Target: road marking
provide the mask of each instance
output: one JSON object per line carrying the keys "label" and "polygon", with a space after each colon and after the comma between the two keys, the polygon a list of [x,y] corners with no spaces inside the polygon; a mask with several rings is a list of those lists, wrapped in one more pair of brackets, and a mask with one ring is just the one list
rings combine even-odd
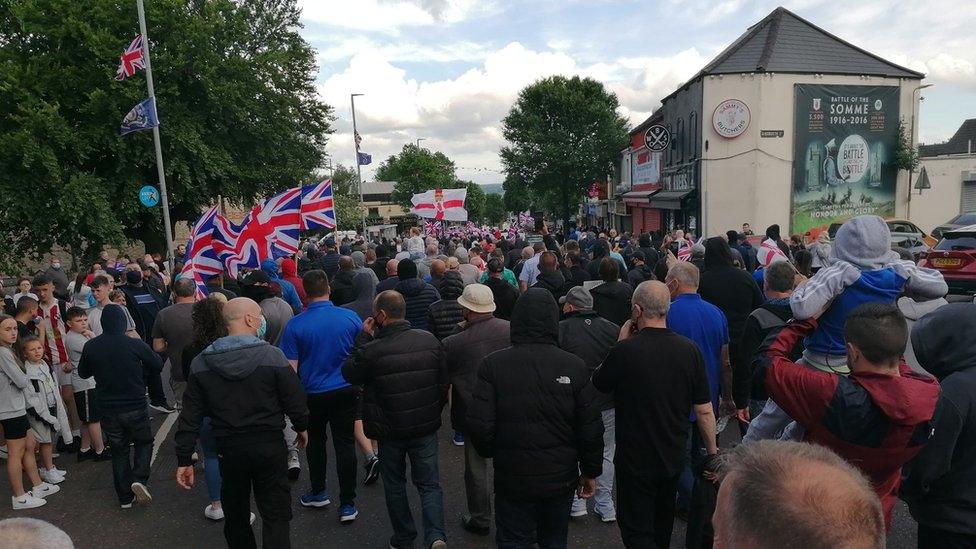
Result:
{"label": "road marking", "polygon": [[168,414],[165,420],[157,432],[154,438],[152,455],[150,465],[151,466],[156,460],[160,446],[166,439],[171,428],[178,418],[179,413],[175,413]]}

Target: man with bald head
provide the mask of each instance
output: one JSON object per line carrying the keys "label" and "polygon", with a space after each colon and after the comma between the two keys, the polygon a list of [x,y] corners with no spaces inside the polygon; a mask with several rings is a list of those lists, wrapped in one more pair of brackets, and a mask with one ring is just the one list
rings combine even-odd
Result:
{"label": "man with bald head", "polygon": [[440,288],[443,281],[443,277],[447,270],[447,265],[445,261],[440,259],[434,259],[430,265],[430,278],[429,283],[433,286],[440,292]]}
{"label": "man with bald head", "polygon": [[786,547],[802,547],[810,549],[844,548],[857,549],[883,549],[885,545],[885,530],[882,506],[869,481],[854,467],[826,447],[794,442],[761,441],[757,443],[739,445],[726,456],[712,522],[714,526],[714,548],[719,549],[770,549]]}
{"label": "man with bald head", "polygon": [[290,548],[289,523],[292,517],[290,489],[287,474],[288,453],[282,431],[286,414],[298,435],[298,446],[303,448],[307,442],[308,409],[300,381],[282,351],[261,339],[266,325],[259,304],[248,298],[234,298],[223,306],[223,318],[229,334],[215,341],[193,360],[175,439],[178,464],[177,483],[185,489],[190,490],[194,484],[193,453],[203,417],[210,417],[219,457],[222,480],[221,499],[225,517],[224,534],[228,547],[256,547],[255,538],[250,525],[251,486],[262,520],[262,543],[265,548]]}
{"label": "man with bald head", "polygon": [[616,412],[616,438],[617,518],[624,544],[628,547],[669,547],[674,517],[674,505],[679,475],[684,467],[689,413],[697,414],[697,424],[710,456],[716,454],[715,419],[703,358],[694,342],[671,331],[667,326],[671,297],[667,286],[657,281],[645,281],[638,286],[632,297],[631,318],[620,328],[619,341],[593,375],[592,381],[596,389],[613,395]]}
{"label": "man with bald head", "polygon": [[384,291],[393,289],[399,281],[398,274],[397,275],[399,260],[395,259],[389,259],[386,263],[386,277],[377,284],[376,289],[376,295]]}

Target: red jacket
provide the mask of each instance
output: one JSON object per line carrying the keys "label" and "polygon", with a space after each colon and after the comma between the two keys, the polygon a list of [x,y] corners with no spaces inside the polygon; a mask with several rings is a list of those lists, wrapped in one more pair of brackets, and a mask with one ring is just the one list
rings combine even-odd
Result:
{"label": "red jacket", "polygon": [[891,512],[897,498],[902,466],[916,455],[932,433],[932,419],[940,391],[938,383],[934,378],[916,373],[902,363],[899,376],[870,373],[853,373],[848,377],[811,369],[789,360],[790,350],[817,327],[815,319],[792,324],[783,330],[767,353],[770,363],[766,373],[765,386],[771,398],[806,430],[804,441],[826,446],[857,467],[870,478],[884,509],[886,524],[890,526]]}
{"label": "red jacket", "polygon": [[303,306],[307,306],[308,304],[307,299],[301,278],[297,276],[297,269],[295,260],[288,258],[282,260],[280,265],[281,273],[281,277],[285,280],[289,282],[294,286],[296,291]]}

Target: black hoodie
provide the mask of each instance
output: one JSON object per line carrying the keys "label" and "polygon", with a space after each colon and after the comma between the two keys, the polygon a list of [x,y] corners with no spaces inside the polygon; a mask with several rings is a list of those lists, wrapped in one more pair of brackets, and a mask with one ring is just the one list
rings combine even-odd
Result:
{"label": "black hoodie", "polygon": [[97,387],[96,400],[103,414],[110,415],[146,408],[146,387],[145,378],[149,373],[161,371],[163,365],[159,356],[144,341],[125,335],[127,323],[125,312],[120,305],[110,304],[102,309],[101,320],[102,334],[90,340],[85,344],[79,364],[79,375],[83,378],[95,377]]}
{"label": "black hoodie", "polygon": [[259,442],[283,441],[284,417],[287,413],[295,432],[307,430],[309,412],[306,405],[306,397],[297,374],[291,367],[280,350],[261,339],[247,335],[236,335],[219,338],[192,361],[175,440],[179,466],[189,465],[203,417],[211,417],[213,434],[220,449]]}
{"label": "black hoodie", "polygon": [[373,277],[364,272],[360,272],[353,279],[353,289],[355,293],[354,300],[341,306],[344,308],[349,309],[357,313],[362,321],[372,315],[372,303],[375,296],[375,286],[373,283]]}
{"label": "black hoodie", "polygon": [[976,338],[976,303],[952,303],[922,317],[911,330],[912,345],[920,365],[939,379],[942,390],[935,413],[933,436],[906,468],[905,479],[901,488],[901,497],[908,502],[910,512],[920,525],[956,533],[976,536]]}
{"label": "black hoodie", "polygon": [[559,333],[558,308],[552,294],[545,290],[530,287],[516,302],[510,325],[512,347],[489,354],[482,362],[466,419],[469,436],[480,455],[494,458],[496,492],[503,497],[519,500],[535,500],[566,496],[574,491],[580,475],[593,479],[602,472],[603,426],[598,406],[591,406],[588,369],[582,359],[557,347]]}
{"label": "black hoodie", "polygon": [[705,242],[705,271],[701,274],[699,293],[704,300],[718,307],[725,314],[728,324],[730,340],[735,347],[741,339],[747,316],[764,302],[763,296],[753,277],[746,271],[733,266],[730,247],[723,237],[712,237]]}

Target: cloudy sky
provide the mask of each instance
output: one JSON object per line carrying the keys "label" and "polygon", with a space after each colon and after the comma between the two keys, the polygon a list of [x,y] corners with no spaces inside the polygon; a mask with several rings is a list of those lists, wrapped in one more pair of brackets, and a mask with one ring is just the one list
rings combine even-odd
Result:
{"label": "cloudy sky", "polygon": [[[605,83],[619,97],[622,115],[635,125],[648,116],[662,98],[699,69],[752,24],[776,8],[777,2],[732,0],[302,0],[305,38],[318,50],[320,94],[335,108],[338,121],[327,151],[339,164],[354,165],[349,93],[365,93],[356,100],[357,119],[363,150],[373,154],[374,164],[364,169],[364,179],[371,180],[378,164],[405,144],[422,137],[424,146],[444,152],[457,163],[459,177],[482,183],[499,183],[503,180],[497,151],[504,144],[500,123],[521,88],[541,77],[554,74],[591,76]],[[920,117],[920,141],[935,142],[949,138],[962,120],[976,115],[976,3],[959,0],[838,2],[823,0],[794,0],[782,5],[827,30],[886,59],[926,73],[935,87],[925,91]]]}

